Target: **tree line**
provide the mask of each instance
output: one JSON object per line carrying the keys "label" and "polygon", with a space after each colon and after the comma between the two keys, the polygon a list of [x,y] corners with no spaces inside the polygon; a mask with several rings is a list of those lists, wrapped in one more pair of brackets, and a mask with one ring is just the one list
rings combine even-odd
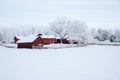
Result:
{"label": "tree line", "polygon": [[50,35],[54,35],[55,37],[60,39],[62,43],[63,38],[64,39],[66,39],[70,41],[70,43],[78,42],[76,43],[81,44],[81,42],[85,43],[89,42],[93,42],[95,40],[101,41],[105,41],[107,40],[111,42],[120,42],[120,29],[114,29],[116,30],[110,29],[112,30],[107,29],[109,30],[99,28],[97,29],[98,28],[89,29],[87,25],[85,25],[87,24],[78,20],[71,20],[64,18],[59,18],[61,19],[57,19],[50,23],[49,26],[43,29],[41,27],[29,26],[24,26],[20,27],[22,26],[13,27],[9,28],[10,27],[0,27],[0,42],[9,43],[13,42],[13,40],[16,35],[19,36],[26,36],[31,34],[38,33]]}

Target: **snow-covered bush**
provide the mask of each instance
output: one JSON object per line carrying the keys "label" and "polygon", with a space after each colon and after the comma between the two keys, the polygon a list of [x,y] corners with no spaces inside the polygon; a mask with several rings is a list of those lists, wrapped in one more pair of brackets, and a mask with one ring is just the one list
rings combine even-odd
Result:
{"label": "snow-covered bush", "polygon": [[118,29],[116,29],[110,38],[110,41],[113,42],[120,42],[120,30]]}

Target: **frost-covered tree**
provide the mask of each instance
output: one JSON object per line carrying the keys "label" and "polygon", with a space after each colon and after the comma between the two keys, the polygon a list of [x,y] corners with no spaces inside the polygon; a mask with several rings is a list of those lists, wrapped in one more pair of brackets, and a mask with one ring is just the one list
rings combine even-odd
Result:
{"label": "frost-covered tree", "polygon": [[50,29],[55,36],[59,38],[60,38],[60,42],[62,43],[62,41],[67,35],[67,26],[69,26],[70,22],[70,21],[64,18],[59,18],[61,19],[58,19],[54,21],[50,24]]}
{"label": "frost-covered tree", "polygon": [[35,27],[32,27],[31,31],[33,35],[35,32]]}
{"label": "frost-covered tree", "polygon": [[108,40],[110,36],[107,30],[102,29],[98,29],[97,34],[95,38],[99,40],[99,41],[103,41]]}
{"label": "frost-covered tree", "polygon": [[88,28],[86,24],[77,20],[75,20],[71,22],[67,29],[68,29],[67,32],[68,30],[68,34],[69,38],[68,39],[73,42],[77,42],[80,46],[81,41],[82,43],[86,42],[84,41],[87,40],[87,34]]}
{"label": "frost-covered tree", "polygon": [[111,35],[110,38],[110,42],[115,42],[116,37],[114,36],[116,35]]}
{"label": "frost-covered tree", "polygon": [[116,29],[115,32],[114,36],[115,34],[115,42],[120,42],[120,29]]}
{"label": "frost-covered tree", "polygon": [[120,42],[120,29],[118,28],[116,29],[111,31],[110,42]]}
{"label": "frost-covered tree", "polygon": [[3,39],[3,37],[1,33],[0,34],[0,43]]}

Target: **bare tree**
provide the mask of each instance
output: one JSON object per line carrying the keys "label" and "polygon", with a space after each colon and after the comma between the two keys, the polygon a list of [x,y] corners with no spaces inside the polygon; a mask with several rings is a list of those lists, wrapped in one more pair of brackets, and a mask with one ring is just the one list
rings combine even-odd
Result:
{"label": "bare tree", "polygon": [[67,35],[67,26],[69,26],[70,21],[64,18],[60,18],[62,19],[58,19],[54,21],[50,24],[50,28],[54,35],[60,38],[60,42],[62,43],[62,41]]}

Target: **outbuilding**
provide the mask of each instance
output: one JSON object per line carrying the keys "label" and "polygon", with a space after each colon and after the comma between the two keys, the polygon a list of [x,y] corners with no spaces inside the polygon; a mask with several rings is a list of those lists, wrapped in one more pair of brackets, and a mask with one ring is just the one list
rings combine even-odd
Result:
{"label": "outbuilding", "polygon": [[17,43],[17,47],[20,48],[40,48],[44,45],[48,45],[51,44],[56,43],[56,38],[52,35],[45,35],[37,34],[39,35],[34,34],[24,37],[16,37],[15,35],[14,42]]}

